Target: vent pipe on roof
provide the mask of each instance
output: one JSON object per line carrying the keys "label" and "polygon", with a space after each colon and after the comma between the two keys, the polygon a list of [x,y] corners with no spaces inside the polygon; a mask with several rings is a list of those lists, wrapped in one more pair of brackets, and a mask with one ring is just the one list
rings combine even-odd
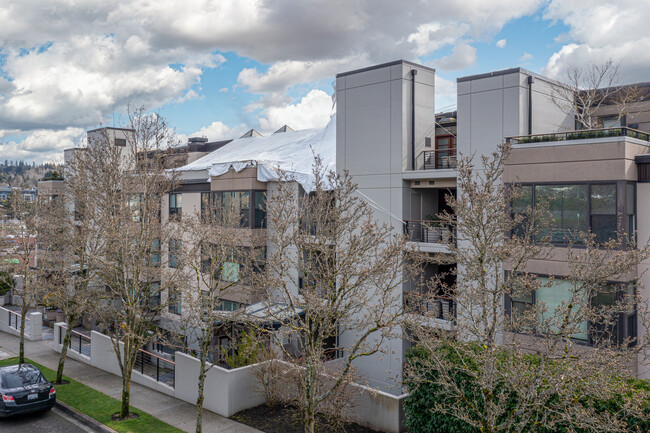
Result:
{"label": "vent pipe on roof", "polygon": [[415,152],[415,77],[417,74],[417,70],[412,68],[411,72],[412,78],[412,108],[411,106],[412,111],[411,116],[412,114],[411,129],[411,148],[412,156],[411,160],[412,170],[415,170],[415,157],[416,159]]}
{"label": "vent pipe on roof", "polygon": [[534,77],[532,76],[528,76],[528,103],[529,101],[528,110],[528,135],[532,135],[532,83],[534,83]]}

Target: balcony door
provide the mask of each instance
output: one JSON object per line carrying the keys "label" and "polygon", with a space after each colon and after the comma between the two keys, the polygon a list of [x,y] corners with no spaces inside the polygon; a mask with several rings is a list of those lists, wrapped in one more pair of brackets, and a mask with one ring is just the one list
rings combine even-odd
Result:
{"label": "balcony door", "polygon": [[445,169],[454,168],[456,165],[456,137],[452,135],[447,135],[445,136],[437,136],[435,142],[436,153],[435,166],[436,169]]}

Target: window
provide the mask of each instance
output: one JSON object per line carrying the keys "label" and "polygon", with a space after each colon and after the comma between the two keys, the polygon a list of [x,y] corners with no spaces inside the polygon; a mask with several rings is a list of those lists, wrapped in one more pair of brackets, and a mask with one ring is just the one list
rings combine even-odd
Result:
{"label": "window", "polygon": [[626,183],[626,225],[625,230],[630,240],[634,241],[636,238],[636,219],[635,215],[636,211],[636,184],[632,183]]}
{"label": "window", "polygon": [[[522,196],[512,200],[511,205],[512,216],[526,212],[527,206],[547,203],[550,214],[550,221],[541,222],[538,228],[540,238],[549,237],[552,242],[558,244],[580,241],[579,235],[590,230],[594,234],[596,242],[602,243],[617,238],[619,229],[619,209],[625,208],[627,219],[621,221],[627,231],[631,227],[635,228],[635,183],[627,184],[625,197],[619,197],[618,191],[622,189],[623,183],[593,183],[589,184],[557,184],[517,185],[518,190],[523,190]],[[513,230],[513,235],[523,234],[523,223]]]}
{"label": "window", "polygon": [[173,289],[169,288],[169,304],[168,308],[170,312],[174,314],[181,315],[182,313],[182,297],[179,289]]}
{"label": "window", "polygon": [[208,192],[202,192],[201,195],[201,218],[204,222],[206,221],[208,216],[207,213],[210,207],[211,201],[211,196],[212,194]]}
{"label": "window", "polygon": [[202,219],[206,222],[208,209],[210,209],[211,205],[229,210],[239,215],[239,227],[246,228],[266,228],[266,195],[264,191],[219,191],[215,192],[207,192],[201,193],[201,211]]}
{"label": "window", "polygon": [[115,146],[124,147],[126,146],[126,139],[115,138],[114,143],[115,141]]}
{"label": "window", "polygon": [[215,310],[224,311],[235,311],[241,307],[241,304],[237,302],[225,300],[221,299],[220,302],[215,305]]}
{"label": "window", "polygon": [[436,154],[435,169],[455,168],[456,164],[456,137],[451,135],[443,136],[436,137]]}
{"label": "window", "polygon": [[595,240],[602,243],[617,237],[617,227],[616,184],[595,184],[591,186],[591,219],[590,223],[592,232],[595,236]]}
{"label": "window", "polygon": [[254,191],[254,228],[266,228],[266,193],[263,191]]}
{"label": "window", "polygon": [[169,242],[169,260],[168,264],[170,268],[178,268],[180,265],[180,259],[182,244],[182,240],[172,239]]}
{"label": "window", "polygon": [[153,242],[152,248],[149,250],[150,256],[149,265],[151,266],[158,267],[160,264],[160,240],[156,238]]}
{"label": "window", "polygon": [[215,204],[219,205],[223,208],[239,214],[240,215],[240,219],[239,223],[240,227],[249,227],[250,209],[250,193],[247,191],[243,192],[239,191],[233,191],[229,192],[215,192],[214,195]]}
{"label": "window", "polygon": [[[538,279],[540,286],[535,292],[535,303],[539,306],[543,303],[545,312],[539,312],[539,321],[548,325],[548,332],[557,332],[559,319],[555,317],[557,312],[559,312],[558,307],[572,303],[573,283],[559,278],[554,279],[552,285],[548,277],[539,277]],[[587,341],[587,321],[579,323],[579,331],[571,337],[582,341]],[[574,306],[573,311],[579,310],[579,307],[585,308],[586,299],[574,299],[575,303],[579,305]]]}
{"label": "window", "polygon": [[587,185],[535,185],[536,204],[544,201],[548,203],[552,220],[540,227],[540,236],[544,237],[550,236],[552,242],[557,243],[562,243],[575,240],[577,235],[588,230],[588,206]]}
{"label": "window", "polygon": [[[518,185],[514,191],[516,196],[517,197],[512,199],[511,207],[512,219],[517,215],[526,215],[531,211],[532,205],[532,185]],[[522,221],[513,230],[513,235],[518,236],[523,236],[526,229],[526,221]]]}
{"label": "window", "polygon": [[[530,330],[541,334],[548,333],[552,334],[558,331],[561,320],[559,307],[573,303],[572,311],[585,317],[587,308],[596,313],[601,308],[611,307],[626,294],[633,295],[633,289],[626,286],[612,284],[606,286],[593,295],[592,299],[587,299],[586,294],[580,293],[573,297],[574,285],[565,279],[556,277],[551,281],[550,277],[537,276],[539,287],[528,293],[517,293],[512,295],[509,300],[510,313],[513,323],[536,306],[536,316],[530,317],[536,324],[534,329],[526,329],[527,325],[521,327],[522,331]],[[605,322],[597,323],[585,320],[577,324],[573,323],[576,332],[569,338],[591,344],[621,342],[628,338],[636,339],[636,311],[631,311],[624,314],[615,314],[612,319]],[[592,317],[601,317],[602,312]],[[612,313],[619,308],[613,308]]]}
{"label": "window", "polygon": [[169,196],[169,215],[171,219],[174,216],[180,216],[182,212],[182,193],[170,193]]}
{"label": "window", "polygon": [[151,310],[155,309],[159,307],[161,302],[160,286],[160,282],[154,282],[149,284],[149,306]]}
{"label": "window", "polygon": [[617,116],[609,116],[611,117],[606,117],[602,118],[603,129],[604,128],[614,128],[621,127],[621,118]]}

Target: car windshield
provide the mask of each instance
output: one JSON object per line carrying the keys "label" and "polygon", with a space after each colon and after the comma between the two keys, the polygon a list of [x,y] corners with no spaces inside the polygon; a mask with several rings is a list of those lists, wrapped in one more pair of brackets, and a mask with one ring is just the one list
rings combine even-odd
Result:
{"label": "car windshield", "polygon": [[12,371],[5,371],[2,375],[2,388],[18,388],[41,383],[46,383],[46,381],[42,374],[37,370],[32,368],[19,368]]}

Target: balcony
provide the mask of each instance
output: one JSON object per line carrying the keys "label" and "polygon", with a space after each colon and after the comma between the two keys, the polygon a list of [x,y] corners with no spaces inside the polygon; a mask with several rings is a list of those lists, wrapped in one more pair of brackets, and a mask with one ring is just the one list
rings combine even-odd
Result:
{"label": "balcony", "polygon": [[650,134],[634,129],[626,127],[617,127],[613,128],[606,128],[574,131],[546,134],[539,134],[522,136],[506,137],[507,143],[516,144],[541,143],[545,142],[566,141],[599,138],[622,137],[630,137],[645,141],[650,141]]}
{"label": "balcony", "polygon": [[440,244],[449,244],[453,241],[455,241],[455,233],[447,226],[435,221],[427,220],[406,220],[405,223],[404,228],[409,240],[413,242]]}
{"label": "balcony", "polygon": [[456,150],[454,147],[449,149],[440,149],[421,152],[416,159],[416,166],[418,170],[447,170],[456,168],[457,162]]}
{"label": "balcony", "polygon": [[457,312],[456,309],[456,303],[450,297],[437,296],[433,296],[417,292],[403,291],[405,311],[408,313],[421,315],[440,320],[451,321],[455,320]]}

